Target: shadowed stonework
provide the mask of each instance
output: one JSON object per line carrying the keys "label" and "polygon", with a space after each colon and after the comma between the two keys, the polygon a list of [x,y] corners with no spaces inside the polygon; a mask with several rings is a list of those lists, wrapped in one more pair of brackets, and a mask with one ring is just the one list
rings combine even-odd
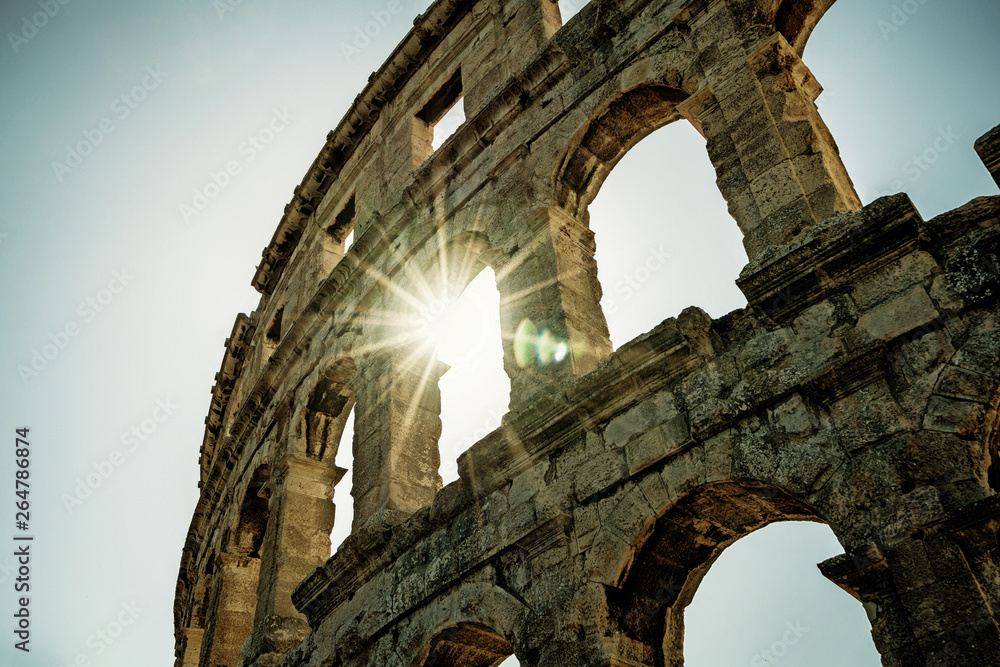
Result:
{"label": "shadowed stonework", "polygon": [[[1000,522],[1000,197],[985,197],[926,222],[903,194],[862,206],[814,101],[822,89],[800,58],[809,34],[834,0],[593,0],[564,27],[553,0],[437,0],[371,79],[297,187],[252,280],[263,296],[256,312],[237,317],[214,388],[201,457],[201,496],[184,549],[175,605],[177,667],[495,666],[514,653],[526,667],[683,665],[683,612],[714,560],[734,541],[775,521],[806,520],[829,524],[846,553],[819,565],[823,574],[864,605],[884,665],[1000,665],[1000,555],[996,531]],[[587,208],[617,161],[650,132],[671,122],[690,122],[704,135],[722,195],[743,235],[749,261],[738,282],[750,305],[718,320],[692,307],[613,352],[604,315]],[[433,300],[456,297],[487,266],[495,272],[511,407],[499,427],[459,457],[459,480],[442,488],[439,465],[441,363],[415,324]],[[353,447],[351,477],[336,490],[354,497],[353,535],[329,558],[340,445]],[[454,104],[464,105],[466,122],[435,151],[434,126]],[[974,146],[1000,184],[997,129]],[[341,442],[351,410],[356,415],[353,443]]]}

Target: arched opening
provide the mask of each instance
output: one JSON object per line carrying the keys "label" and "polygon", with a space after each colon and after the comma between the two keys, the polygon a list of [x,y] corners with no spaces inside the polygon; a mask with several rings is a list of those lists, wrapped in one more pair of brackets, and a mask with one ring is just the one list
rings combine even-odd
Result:
{"label": "arched opening", "polygon": [[392,317],[399,327],[399,339],[408,350],[407,365],[417,368],[419,377],[416,406],[430,416],[425,430],[431,430],[439,418],[440,429],[436,444],[438,459],[434,464],[444,485],[458,479],[457,457],[470,446],[500,425],[500,420],[507,411],[510,397],[510,381],[504,369],[500,319],[500,296],[494,271],[483,258],[491,251],[489,241],[483,233],[465,232],[451,238],[435,237],[436,249],[422,266],[412,270],[410,287],[396,291],[410,313],[406,318]]}
{"label": "arched opening", "polygon": [[194,596],[190,601],[191,615],[180,636],[181,640],[179,647],[182,665],[197,665],[201,651],[209,608],[212,585],[210,578],[212,567],[211,563],[215,556],[211,553],[208,558],[204,574],[199,578]]}
{"label": "arched opening", "polygon": [[[335,513],[333,527],[330,534],[330,555],[336,553],[340,546],[352,532],[353,510],[353,497],[348,484],[341,482],[342,490],[334,496]],[[344,423],[340,440],[341,445],[338,449],[335,458],[335,467],[349,472],[353,468],[352,445],[354,438],[354,428],[355,414],[352,406]],[[349,479],[349,475],[345,475],[343,479]]]}
{"label": "arched opening", "polygon": [[828,9],[833,5],[835,0],[772,0],[772,6],[774,26],[786,39],[801,54],[813,30]]}
{"label": "arched opening", "polygon": [[[1000,102],[1000,87],[980,85],[973,63],[981,62],[983,52],[996,53],[995,27],[1000,19],[1000,4],[991,2],[968,3],[963,12],[954,12],[948,3],[920,2],[875,3],[864,0],[837,0],[821,18],[805,47],[804,62],[826,91],[816,100],[861,199],[866,205],[881,197],[905,191],[924,218],[928,220],[980,196],[996,192],[996,187],[972,147],[976,137],[996,123],[996,110]],[[946,77],[949,82],[948,95],[926,95],[927,90]],[[851,48],[843,49],[843,35],[852,34]]]}
{"label": "arched opening", "polygon": [[[652,526],[648,537],[631,560],[619,586],[608,590],[609,621],[613,624],[609,630],[644,648],[653,664],[674,667],[695,664],[685,657],[686,611],[707,574],[727,548],[748,535],[773,523],[791,521],[823,522],[814,510],[799,499],[776,487],[753,482],[723,482],[704,485],[682,497]],[[748,635],[754,648],[748,652],[744,645],[738,649],[743,654],[735,661],[700,662],[696,664],[769,664],[762,652],[789,633],[782,658],[790,660],[792,646],[814,629],[807,623],[796,625],[800,618],[780,618],[778,638],[763,630],[759,635]],[[720,610],[734,605],[733,589],[706,588],[695,617],[707,606],[711,615],[712,632],[707,641],[718,642]],[[756,623],[763,618],[765,631],[773,616],[768,612],[771,595],[737,608],[744,621]],[[758,571],[744,566],[730,583],[735,586],[739,581],[753,580]],[[754,550],[754,542],[747,542],[748,548],[736,551],[747,553],[758,563],[768,555]],[[855,621],[864,611],[858,602],[841,593],[846,600],[845,610],[853,605]],[[865,632],[856,637],[857,645],[873,645],[869,634]],[[817,623],[811,639],[822,634]],[[800,538],[807,533],[796,532],[794,526],[789,530]],[[862,649],[859,655],[872,655],[873,647],[866,653]]]}
{"label": "arched opening", "polygon": [[679,90],[665,86],[641,86],[615,99],[585,128],[568,152],[556,176],[555,201],[595,232],[598,278],[603,291],[601,302],[613,344],[617,348],[693,304],[718,317],[747,304],[735,281],[747,260],[740,232],[716,184],[716,172],[709,158],[704,138],[676,110],[687,96]]}
{"label": "arched opening", "polygon": [[[860,667],[881,665],[881,659],[869,635],[871,628],[862,606],[823,576],[815,565],[844,552],[829,527],[816,523],[788,522],[768,526],[741,539],[728,548],[712,566],[684,614],[684,664],[688,667],[713,667],[717,665],[749,664],[755,667],[780,664],[789,666]],[[719,641],[719,627],[726,627],[726,642]]]}
{"label": "arched opening", "polygon": [[741,234],[715,182],[716,175],[705,146],[705,140],[684,120],[655,131],[630,150],[616,165],[589,209],[590,227],[594,231],[597,245],[596,257],[603,294],[601,304],[607,319],[612,342],[616,348],[690,306],[698,306],[716,318],[746,305],[746,298],[734,283],[746,261]]}
{"label": "arched opening", "polygon": [[307,401],[304,419],[305,439],[305,454],[308,459],[323,464],[324,469],[333,472],[323,477],[331,480],[334,488],[328,491],[333,503],[329,534],[330,538],[330,556],[334,553],[346,537],[350,535],[353,515],[353,499],[347,488],[336,491],[353,465],[354,414],[355,398],[351,383],[357,372],[353,359],[344,358],[327,367],[316,382]]}
{"label": "arched opening", "polygon": [[227,537],[222,537],[226,548],[219,556],[211,559],[211,569],[206,566],[206,577],[211,579],[213,588],[206,615],[207,621],[200,648],[200,665],[236,664],[243,644],[253,633],[255,616],[258,610],[258,587],[260,580],[262,553],[266,556],[267,548],[265,544],[270,516],[269,503],[272,472],[270,464],[261,464],[253,471],[240,501],[239,514]]}
{"label": "arched opening", "polygon": [[498,667],[502,665],[509,667],[519,664],[513,656],[513,646],[493,629],[479,623],[462,622],[443,629],[424,648],[413,663],[413,667]]}
{"label": "arched opening", "polygon": [[238,523],[232,532],[229,552],[243,556],[258,559],[265,535],[269,513],[267,493],[265,487],[270,478],[270,468],[265,464],[256,469],[242,499]]}
{"label": "arched opening", "polygon": [[507,412],[510,393],[510,381],[503,367],[503,353],[500,329],[500,298],[493,269],[485,267],[468,285],[457,298],[438,297],[428,307],[423,329],[436,349],[437,359],[450,367],[440,380],[442,431],[439,441],[441,464],[439,471],[445,484],[458,479],[457,457],[473,444],[500,426],[501,417]]}
{"label": "arched opening", "polygon": [[269,358],[280,342],[282,334],[282,322],[284,310],[284,304],[278,308],[266,330],[263,341],[264,357]]}
{"label": "arched opening", "polygon": [[325,230],[322,247],[323,251],[323,257],[321,275],[326,276],[333,270],[343,257],[345,253],[353,244],[356,212],[356,196],[353,192],[348,198],[332,222]]}

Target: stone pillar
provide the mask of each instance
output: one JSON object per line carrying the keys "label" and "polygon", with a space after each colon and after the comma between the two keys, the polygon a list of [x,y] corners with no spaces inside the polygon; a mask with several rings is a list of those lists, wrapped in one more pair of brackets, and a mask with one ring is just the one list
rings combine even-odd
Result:
{"label": "stone pillar", "polygon": [[354,467],[351,492],[354,499],[353,532],[372,522],[397,523],[416,510],[429,505],[443,483],[438,472],[440,461],[438,442],[441,432],[439,379],[449,367],[435,359],[432,348],[427,345],[414,344],[398,346],[372,355],[360,362],[355,382],[355,430],[353,446]]}
{"label": "stone pillar", "polygon": [[986,167],[998,185],[1000,187],[1000,126],[998,126],[977,140],[975,144],[975,149]]}
{"label": "stone pillar", "polygon": [[745,237],[744,244],[751,261],[767,247],[784,244],[804,228],[841,211],[861,209],[861,203],[839,155],[838,149],[814,102],[821,89],[795,51],[780,33],[756,45],[752,54],[731,42],[739,32],[722,3],[706,20],[693,25],[696,42],[704,52],[706,87],[677,108],[705,134],[709,154],[717,173],[717,183]]}
{"label": "stone pillar", "polygon": [[[1000,627],[1000,544],[1000,495],[993,495],[964,508],[962,512],[947,523],[947,529],[961,549],[964,559],[983,594],[992,613],[991,621]],[[984,616],[979,619],[984,622],[988,619]]]}
{"label": "stone pillar", "polygon": [[873,636],[886,666],[993,664],[1000,655],[1000,630],[984,589],[976,578],[957,543],[941,527],[901,537],[888,545],[871,545],[866,556],[860,559],[849,559],[844,555],[820,565],[826,576],[863,602],[873,627]]}
{"label": "stone pillar", "polygon": [[522,245],[517,252],[496,267],[498,288],[501,295],[501,321],[505,368],[511,380],[511,406],[514,411],[532,405],[538,396],[559,388],[567,379],[590,372],[613,351],[606,322],[600,307],[601,291],[594,254],[596,248],[593,231],[558,208],[545,208],[536,211],[529,217],[530,241]]}
{"label": "stone pillar", "polygon": [[885,667],[906,667],[910,665],[923,664],[923,654],[911,629],[881,548],[875,544],[870,544],[861,555],[852,556],[845,554],[825,561],[819,565],[822,574],[862,603],[872,626],[872,635]]}
{"label": "stone pillar", "polygon": [[290,595],[298,584],[317,567],[321,566],[330,556],[330,533],[334,524],[333,489],[347,471],[331,464],[289,456],[275,466],[268,484],[270,493],[269,520],[262,551],[253,640],[248,643],[239,664],[263,667],[278,664],[287,652],[299,644],[310,630],[306,618],[295,609]]}
{"label": "stone pillar", "polygon": [[[567,665],[586,667],[652,667],[664,664],[656,660],[661,651],[659,647],[637,638],[633,628],[627,627],[627,621],[621,615],[621,605],[609,598],[620,595],[619,589],[595,582],[588,582],[575,591],[572,598],[560,602],[550,601],[551,606],[561,612],[552,615],[550,627],[545,627],[544,638],[536,637],[524,638],[530,657],[521,661],[522,667],[560,667]],[[643,614],[642,601],[629,599],[626,605],[632,614]],[[663,625],[658,625],[655,631],[657,641],[663,641]]]}
{"label": "stone pillar", "polygon": [[183,629],[184,642],[183,651],[180,661],[180,667],[198,667],[204,629],[200,628],[189,627]]}
{"label": "stone pillar", "polygon": [[[1000,630],[983,590],[958,544],[944,529],[933,529],[923,534],[917,533],[886,547],[886,557],[914,634],[924,651],[927,665],[994,664],[1000,656]],[[998,582],[988,582],[993,587]]]}
{"label": "stone pillar", "polygon": [[257,586],[260,564],[260,559],[228,554],[222,554],[217,561],[216,584],[217,588],[214,594],[214,611],[207,616],[209,622],[204,632],[199,667],[231,666],[236,665],[242,644],[252,633],[257,600]]}

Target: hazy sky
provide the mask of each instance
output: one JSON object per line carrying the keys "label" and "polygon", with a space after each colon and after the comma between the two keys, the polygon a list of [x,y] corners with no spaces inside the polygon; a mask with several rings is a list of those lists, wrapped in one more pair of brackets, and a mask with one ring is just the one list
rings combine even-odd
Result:
{"label": "hazy sky", "polygon": [[[259,296],[249,285],[256,264],[298,182],[352,101],[429,1],[407,0],[364,49],[344,49],[388,1],[371,3],[310,0],[206,0],[145,3],[105,0],[3,2],[0,17],[1,120],[0,277],[3,281],[0,380],[3,433],[11,447],[0,463],[8,498],[8,527],[0,539],[14,537],[14,428],[31,427],[32,653],[15,652],[9,629],[0,652],[2,664],[54,667],[85,657],[92,665],[165,667],[173,663],[172,606],[180,553],[197,497],[198,457],[213,379],[237,313],[256,309]],[[973,140],[1000,122],[1000,87],[997,80],[999,4],[990,0],[839,0],[815,32],[804,58],[826,90],[819,102],[863,201],[905,189],[926,219],[997,189],[973,151]],[[621,161],[590,210],[609,322],[616,347],[693,304],[717,317],[746,304],[733,282],[745,261],[736,224],[726,214],[701,137],[680,123],[652,134]],[[781,659],[781,665],[877,665],[861,605],[819,576],[814,564],[841,551],[828,528],[813,524],[773,526],[738,543],[723,555],[689,608],[688,665],[751,665],[794,623],[802,637]],[[463,390],[470,377],[496,377],[495,298],[486,275],[485,299],[472,305],[485,334],[471,336],[474,352],[441,349],[456,365],[446,376],[442,475],[454,480],[454,457],[474,438],[495,427],[505,404],[502,378]],[[14,611],[13,556],[0,556],[0,614]],[[207,183],[232,160],[240,171],[203,201]],[[338,528],[349,518],[347,478],[337,490]],[[482,391],[475,410],[455,408],[470,391]],[[462,359],[483,364],[477,375],[463,370]],[[656,271],[636,273],[656,253]],[[944,152],[933,148],[938,137],[947,137]],[[913,160],[931,150],[932,164]],[[641,290],[623,287],[641,278]]]}

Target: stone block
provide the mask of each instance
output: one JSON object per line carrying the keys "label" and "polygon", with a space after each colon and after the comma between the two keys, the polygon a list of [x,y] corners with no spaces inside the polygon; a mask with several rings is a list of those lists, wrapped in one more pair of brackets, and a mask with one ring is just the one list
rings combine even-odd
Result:
{"label": "stone block", "polygon": [[979,155],[987,169],[1000,187],[1000,126],[997,126],[981,137],[975,143],[975,150]]}

